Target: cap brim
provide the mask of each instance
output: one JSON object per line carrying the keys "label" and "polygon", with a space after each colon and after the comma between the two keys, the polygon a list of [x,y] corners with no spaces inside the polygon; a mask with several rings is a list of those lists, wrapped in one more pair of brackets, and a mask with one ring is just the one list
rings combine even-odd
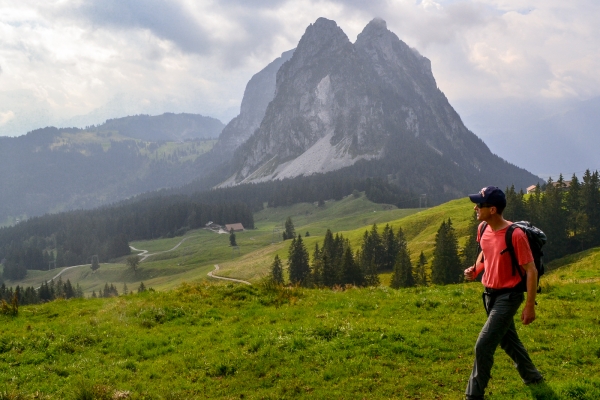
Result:
{"label": "cap brim", "polygon": [[483,203],[483,196],[479,193],[475,194],[471,194],[468,196],[471,202],[476,203]]}

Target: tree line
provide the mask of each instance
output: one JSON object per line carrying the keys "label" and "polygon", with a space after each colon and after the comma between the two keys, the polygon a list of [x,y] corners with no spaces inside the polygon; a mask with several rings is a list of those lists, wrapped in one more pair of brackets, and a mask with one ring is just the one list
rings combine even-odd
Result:
{"label": "tree line", "polygon": [[0,229],[0,260],[4,265],[4,279],[22,279],[30,269],[47,270],[51,267],[63,267],[90,263],[93,256],[97,256],[100,262],[130,254],[129,242],[133,240],[145,240],[182,235],[188,230],[204,227],[210,221],[220,224],[240,222],[246,227],[252,229],[254,225],[252,210],[244,203],[231,201],[222,203],[201,203],[190,197],[180,196],[162,196],[91,210],[81,210],[31,218],[14,226]]}
{"label": "tree line", "polygon": [[[436,234],[432,261],[429,271],[427,267],[428,261],[423,252],[419,255],[417,263],[413,266],[405,237],[400,227],[396,234],[387,224],[380,236],[376,224],[369,231],[365,231],[360,249],[353,251],[348,240],[328,230],[321,247],[317,242],[311,260],[300,235],[291,242],[288,254],[289,283],[297,285],[311,287],[331,287],[338,285],[372,286],[380,284],[378,273],[392,271],[390,286],[394,288],[433,284],[449,284],[463,282],[463,270],[472,265],[476,257],[478,221],[474,212],[469,227],[469,234],[465,247],[459,248],[457,236],[451,219],[443,220]],[[503,215],[507,220],[516,221],[527,220],[544,231],[549,239],[543,251],[545,262],[594,247],[600,246],[600,177],[597,171],[593,173],[587,169],[581,183],[575,175],[567,184],[561,175],[555,183],[550,177],[543,188],[539,183],[533,192],[527,196],[522,190],[517,192],[513,186],[506,189],[507,205]],[[282,262],[277,255],[271,267],[271,279],[278,284],[284,283]],[[285,225],[293,226],[289,218]]]}
{"label": "tree line", "polygon": [[[381,234],[375,223],[370,230],[365,231],[360,248],[354,251],[348,239],[337,233],[334,235],[331,230],[327,230],[322,244],[316,243],[311,257],[303,242],[301,234],[293,238],[288,251],[288,263],[289,282],[294,285],[298,285],[306,287],[329,287],[349,285],[358,286],[375,286],[380,284],[379,274],[383,272],[392,272],[391,287],[401,287],[412,286],[419,282],[419,275],[413,277],[413,271],[406,239],[400,227],[396,233],[387,223]],[[283,269],[282,261],[276,256],[271,266],[271,279],[278,284],[284,284]],[[423,267],[427,262],[422,253]]]}

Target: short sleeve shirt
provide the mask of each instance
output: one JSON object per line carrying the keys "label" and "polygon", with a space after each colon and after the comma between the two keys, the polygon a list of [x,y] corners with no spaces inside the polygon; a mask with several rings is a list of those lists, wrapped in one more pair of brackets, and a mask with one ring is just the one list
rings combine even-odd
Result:
{"label": "short sleeve shirt", "polygon": [[[521,282],[521,276],[517,273],[513,275],[512,261],[509,252],[504,250],[507,248],[505,238],[507,227],[498,231],[493,231],[489,225],[485,230],[482,237],[480,238],[481,224],[478,229],[478,240],[482,249],[484,257],[484,274],[482,278],[482,282],[485,287],[496,289],[512,288]],[[512,240],[519,267],[534,261],[532,253],[526,235],[522,230],[517,228],[513,232]],[[521,269],[521,275],[525,271]],[[512,222],[507,221],[510,225]]]}

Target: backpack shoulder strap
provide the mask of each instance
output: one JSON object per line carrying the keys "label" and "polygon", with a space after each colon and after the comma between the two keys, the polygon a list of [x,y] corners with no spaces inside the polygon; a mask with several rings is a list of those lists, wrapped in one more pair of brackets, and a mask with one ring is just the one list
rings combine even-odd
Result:
{"label": "backpack shoulder strap", "polygon": [[[479,255],[482,250],[481,245],[481,240],[484,232],[488,225],[486,221],[482,222],[479,228],[479,240],[477,245],[477,249],[476,258],[477,259]],[[483,262],[484,261],[483,256],[481,262]]]}
{"label": "backpack shoulder strap", "polygon": [[522,278],[523,276],[521,273],[512,240],[514,230],[519,226],[513,223],[508,228],[505,235],[506,249],[501,252],[501,254],[508,251],[511,258],[512,264],[512,273],[513,277],[517,272]]}

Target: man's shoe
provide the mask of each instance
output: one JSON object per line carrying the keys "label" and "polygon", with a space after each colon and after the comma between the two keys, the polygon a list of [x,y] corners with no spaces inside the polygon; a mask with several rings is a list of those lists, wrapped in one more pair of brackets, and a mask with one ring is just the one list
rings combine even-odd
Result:
{"label": "man's shoe", "polygon": [[525,384],[529,386],[532,385],[537,385],[543,383],[544,383],[544,379],[541,375],[540,377]]}

